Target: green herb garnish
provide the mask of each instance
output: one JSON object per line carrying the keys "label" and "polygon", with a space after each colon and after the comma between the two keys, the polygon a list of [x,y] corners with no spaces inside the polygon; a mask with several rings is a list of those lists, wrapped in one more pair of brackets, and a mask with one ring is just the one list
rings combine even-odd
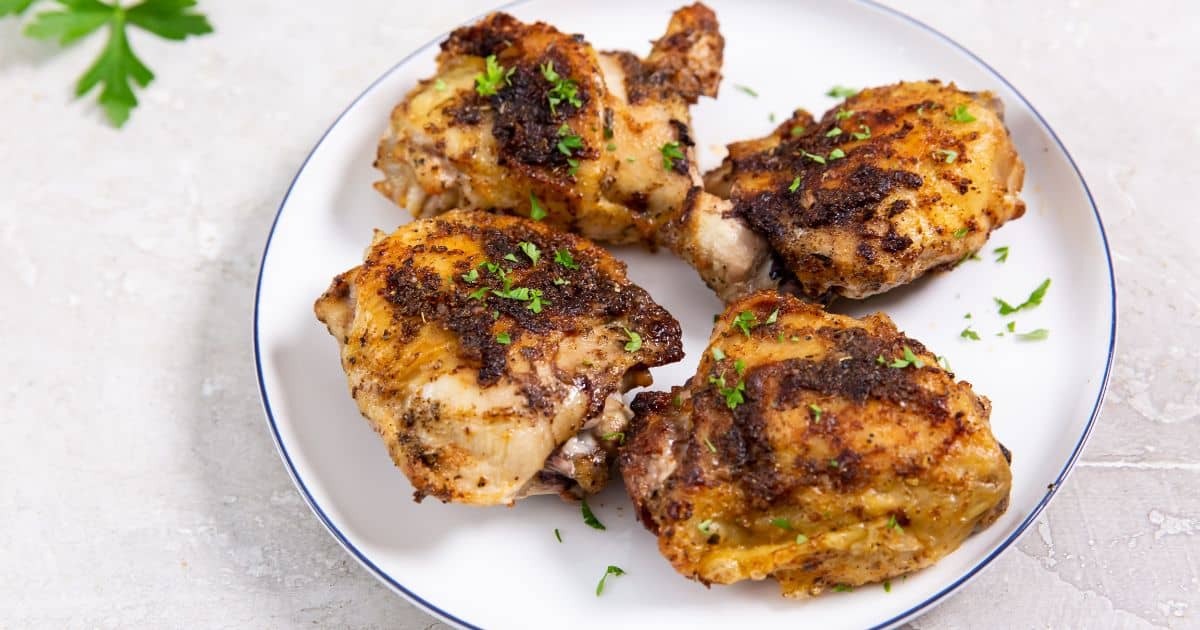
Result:
{"label": "green herb garnish", "polygon": [[501,332],[496,334],[495,338],[498,343],[502,345],[507,345],[511,344],[511,338],[509,332]]}
{"label": "green herb garnish", "polygon": [[547,212],[541,205],[535,195],[531,192],[530,197],[531,208],[530,213],[530,218],[536,221],[540,221],[547,216]]}
{"label": "green herb garnish", "polygon": [[963,238],[970,232],[970,228],[964,226],[953,233],[954,238],[959,239]]}
{"label": "green herb garnish", "polygon": [[635,352],[641,349],[642,345],[642,338],[638,333],[623,327],[623,328],[628,340],[624,347],[627,352]]}
{"label": "green herb garnish", "polygon": [[789,520],[785,518],[775,518],[771,520],[770,524],[781,529],[788,530],[792,528],[791,524]]}
{"label": "green herb garnish", "polygon": [[610,441],[617,440],[619,444],[625,444],[625,437],[626,437],[624,432],[613,432],[602,435],[602,439],[606,441]]}
{"label": "green herb garnish", "polygon": [[966,105],[958,105],[953,112],[949,115],[955,122],[973,122],[978,119],[969,113]]}
{"label": "green herb garnish", "polygon": [[498,62],[494,54],[488,56],[485,60],[485,71],[476,76],[475,80],[477,93],[481,96],[491,96],[496,94],[503,84],[509,86],[511,76],[515,71],[515,67],[506,69]]}
{"label": "green herb garnish", "polygon": [[731,327],[740,329],[748,339],[751,335],[751,329],[757,325],[757,320],[755,314],[750,311],[742,311],[734,319]]}
{"label": "green herb garnish", "polygon": [[808,408],[812,414],[812,418],[813,422],[819,422],[823,413],[823,409],[819,406],[815,404],[809,404]]}
{"label": "green herb garnish", "polygon": [[807,158],[817,163],[822,165],[826,164],[826,159],[822,156],[816,154],[810,153],[801,149],[799,152],[802,156]]}
{"label": "green herb garnish", "polygon": [[998,298],[993,298],[999,308],[999,315],[1008,315],[1024,309],[1036,307],[1040,305],[1051,282],[1052,281],[1048,278],[1034,290],[1026,301],[1014,307],[1002,299]]}
{"label": "green herb garnish", "polygon": [[479,274],[477,269],[471,269],[468,273],[462,274],[461,277],[463,281],[467,283],[472,284],[478,281]]}
{"label": "green herb garnish", "polygon": [[555,262],[565,268],[573,270],[577,270],[581,268],[578,263],[577,264],[569,250],[555,250]]}
{"label": "green herb garnish", "polygon": [[934,153],[944,158],[941,160],[948,164],[955,162],[958,156],[957,152],[953,150],[943,149],[937,149]]}
{"label": "green herb garnish", "polygon": [[547,95],[552,114],[557,115],[556,107],[564,101],[578,108],[582,106],[582,102],[577,95],[578,87],[577,83],[573,80],[561,77],[554,68],[553,60],[541,65],[540,69],[543,76],[552,86]]}
{"label": "green herb garnish", "polygon": [[856,140],[863,140],[871,138],[871,130],[867,125],[863,124],[858,127],[863,131],[859,132],[851,132],[852,137]]}
{"label": "green herb garnish", "polygon": [[796,176],[788,187],[788,191],[794,193],[799,187],[801,183],[801,176]]}
{"label": "green herb garnish", "polygon": [[903,533],[903,528],[897,520],[894,514],[889,516],[889,519],[887,525],[888,528],[893,529],[899,532],[899,533]]}
{"label": "green herb garnish", "polygon": [[675,160],[682,160],[686,157],[682,150],[678,142],[668,142],[661,147],[660,151],[663,157],[663,163],[664,169],[669,171],[675,169]]}
{"label": "green herb garnish", "polygon": [[559,543],[563,542],[559,529],[555,528],[554,531],[555,536]]}
{"label": "green herb garnish", "polygon": [[925,366],[925,362],[915,355],[907,345],[903,347],[903,358],[894,359],[888,366],[892,368],[902,369],[911,366],[919,369]]}
{"label": "green herb garnish", "polygon": [[793,136],[798,136],[804,133],[805,127],[797,125],[791,128],[790,133]]}
{"label": "green herb garnish", "polygon": [[518,244],[519,249],[531,260],[532,264],[536,265],[541,255],[541,251],[533,242],[523,241]]}
{"label": "green herb garnish", "polygon": [[856,112],[853,110],[846,110],[839,108],[838,112],[834,115],[837,120],[842,120],[847,119],[853,116]]}
{"label": "green herb garnish", "polygon": [[606,530],[606,528],[596,517],[590,508],[585,497],[585,499],[581,499],[581,512],[583,519],[586,524],[594,529],[602,530]]}
{"label": "green herb garnish", "polygon": [[711,453],[716,453],[717,449],[716,448],[707,436],[703,437],[703,441],[707,448]]}
{"label": "green herb garnish", "polygon": [[995,262],[999,263],[1003,263],[1007,260],[1009,252],[1009,246],[1001,246],[1003,247],[998,247],[993,250],[997,257],[996,256]]}
{"label": "green herb garnish", "polygon": [[605,573],[600,580],[595,591],[597,596],[601,595],[605,587],[607,577],[611,575],[614,576],[619,576],[627,574],[624,570],[616,566],[610,565],[607,568]]}
{"label": "green herb garnish", "polygon": [[710,518],[705,520],[698,524],[697,528],[701,532],[707,535],[712,533],[711,529],[714,521]]}
{"label": "green herb garnish", "polygon": [[744,85],[736,85],[735,83],[734,87],[740,91],[752,97],[757,98],[760,96],[756,91],[749,87]]}
{"label": "green herb garnish", "polygon": [[726,357],[725,353],[718,347],[714,347],[711,351],[711,354],[714,360],[721,361],[725,359]]}
{"label": "green herb garnish", "polygon": [[803,534],[797,534],[796,538],[795,540],[796,544],[803,544],[808,542],[809,538]]}
{"label": "green herb garnish", "polygon": [[1027,332],[1017,334],[1017,337],[1024,340],[1043,340],[1049,337],[1049,330],[1043,328]]}
{"label": "green herb garnish", "polygon": [[835,85],[826,92],[826,96],[834,98],[847,98],[856,95],[859,91],[858,89],[846,87],[839,85]]}
{"label": "green herb garnish", "polygon": [[834,127],[825,133],[825,137],[835,137],[841,135],[844,131],[839,127]]}
{"label": "green herb garnish", "polygon": [[831,151],[829,155],[829,159],[832,160],[840,159],[845,157],[844,151],[840,148],[836,148]]}
{"label": "green herb garnish", "polygon": [[980,338],[977,332],[972,330],[969,326],[961,331],[960,337],[974,340],[978,341]]}

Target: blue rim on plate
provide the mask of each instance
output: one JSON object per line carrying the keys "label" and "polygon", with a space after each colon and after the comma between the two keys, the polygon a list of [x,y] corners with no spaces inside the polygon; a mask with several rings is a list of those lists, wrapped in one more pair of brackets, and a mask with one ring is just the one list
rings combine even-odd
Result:
{"label": "blue rim on plate", "polygon": [[[1070,457],[1043,497],[1019,526],[998,547],[962,576],[921,603],[874,627],[885,628],[897,625],[926,611],[966,584],[1018,539],[1040,514],[1059,489],[1080,455],[1096,423],[1108,385],[1115,351],[1117,324],[1117,301],[1115,275],[1106,232],[1093,196],[1076,163],[1065,146],[1041,114],[1012,84],[978,56],[936,29],[904,13],[871,0],[856,0],[861,4],[912,24],[949,44],[969,57],[1014,93],[1050,135],[1073,169],[1088,199],[1101,237],[1108,269],[1112,309],[1109,344],[1104,371],[1095,403],[1087,424]],[[480,627],[439,608],[407,588],[376,565],[348,540],[316,502],[298,473],[280,436],[263,378],[259,334],[259,308],[265,264],[278,221],[296,183],[312,156],[345,115],[365,96],[394,71],[448,36],[447,31],[409,54],[374,81],[337,117],[305,159],[285,194],[271,226],[264,249],[256,286],[253,336],[256,370],[263,408],[277,448],[288,472],[307,504],[333,537],[361,564],[377,578],[421,608],[444,621],[475,630]],[[529,0],[515,0],[496,7],[463,23],[468,24],[490,13],[522,4]]]}

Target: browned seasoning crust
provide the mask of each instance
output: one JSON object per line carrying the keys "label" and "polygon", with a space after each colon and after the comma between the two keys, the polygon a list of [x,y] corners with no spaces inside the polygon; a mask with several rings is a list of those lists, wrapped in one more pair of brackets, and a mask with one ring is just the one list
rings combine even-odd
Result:
{"label": "browned seasoning crust", "polygon": [[[358,407],[384,439],[393,458],[413,482],[418,499],[428,494],[445,501],[487,504],[508,503],[528,494],[551,491],[575,495],[598,491],[607,479],[608,457],[614,445],[598,441],[592,430],[618,431],[626,420],[618,395],[636,385],[649,384],[648,368],[682,358],[679,324],[625,275],[625,265],[588,241],[527,220],[480,212],[456,211],[401,227],[391,235],[378,234],[362,265],[336,277],[328,291],[316,302],[316,313],[341,344],[342,360]],[[556,448],[575,438],[580,456],[558,454]],[[627,350],[631,332],[639,335],[640,347]]]}
{"label": "browned seasoning crust", "polygon": [[[753,228],[767,238],[810,299],[826,299],[832,296],[867,297],[913,280],[929,270],[951,266],[982,247],[993,229],[1022,215],[1025,207],[1019,196],[1025,169],[1003,124],[1000,102],[989,93],[969,93],[933,80],[863,90],[817,120],[801,110],[765,138],[732,144],[726,163],[706,177],[710,192],[728,197]],[[961,107],[967,116],[954,117]]]}
{"label": "browned seasoning crust", "polygon": [[[719,320],[696,376],[670,392],[640,393],[632,405],[636,415],[618,462],[643,525],[658,536],[660,550],[681,574],[708,584],[775,577],[788,597],[812,596],[837,585],[855,586],[894,577],[928,566],[958,547],[967,536],[993,522],[1006,510],[1011,481],[1007,454],[991,434],[988,421],[990,403],[944,369],[924,346],[900,333],[886,315],[878,314],[859,320],[829,313],[791,297],[760,293],[733,304]],[[714,380],[723,378],[726,388],[742,381],[745,399],[730,410],[729,399]],[[755,322],[749,338],[732,324],[740,313],[751,313]],[[890,367],[908,348],[923,366]],[[725,359],[717,361],[712,348],[720,348]],[[745,363],[739,377],[737,360]]]}

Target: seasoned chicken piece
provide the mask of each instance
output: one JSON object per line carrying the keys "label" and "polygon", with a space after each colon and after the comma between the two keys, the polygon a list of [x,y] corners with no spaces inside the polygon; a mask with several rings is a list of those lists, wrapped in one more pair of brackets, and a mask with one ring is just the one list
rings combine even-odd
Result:
{"label": "seasoned chicken piece", "polygon": [[598,52],[580,36],[564,34],[544,23],[525,24],[504,13],[494,13],[476,24],[455,30],[442,45],[436,76],[419,83],[392,112],[390,126],[380,143],[376,165],[385,175],[375,188],[417,217],[432,216],[450,208],[466,207],[540,218],[555,227],[608,243],[662,245],[682,255],[718,293],[728,294],[771,285],[767,243],[732,213],[732,204],[704,193],[691,139],[689,106],[702,95],[716,96],[724,45],[714,13],[699,3],[676,11],[664,35],[644,60],[628,52]]}
{"label": "seasoned chicken piece", "polygon": [[623,391],[652,382],[647,368],[679,360],[683,356],[679,324],[626,276],[624,264],[588,241],[525,219],[461,210],[407,224],[388,236],[378,231],[362,265],[338,276],[315,304],[316,314],[340,344],[342,363],[359,409],[383,439],[391,456],[415,487],[415,497],[482,505],[509,504],[530,494],[561,493],[566,497],[598,492],[606,482],[615,445],[612,434],[623,431],[630,415],[621,398]]}
{"label": "seasoned chicken piece", "polygon": [[813,300],[827,300],[838,295],[861,299],[913,281],[931,269],[948,268],[982,248],[992,230],[1024,213],[1025,206],[1019,197],[1025,169],[1003,124],[1001,101],[990,93],[969,93],[933,80],[866,89],[830,111],[818,122],[802,110],[766,138],[732,144],[723,165],[705,177],[709,191],[734,201],[737,212],[765,237],[795,277],[800,293]]}
{"label": "seasoned chicken piece", "polygon": [[660,551],[681,574],[709,585],[775,577],[787,597],[807,597],[829,589],[875,582],[927,567],[957,548],[967,536],[993,523],[1007,508],[1011,482],[1008,453],[994,438],[989,427],[990,402],[941,367],[924,345],[901,334],[887,316],[879,313],[860,320],[825,312],[793,297],[761,292],[731,305],[718,322],[696,376],[670,392],[640,393],[632,404],[636,415],[618,462],[642,523],[658,537]]}

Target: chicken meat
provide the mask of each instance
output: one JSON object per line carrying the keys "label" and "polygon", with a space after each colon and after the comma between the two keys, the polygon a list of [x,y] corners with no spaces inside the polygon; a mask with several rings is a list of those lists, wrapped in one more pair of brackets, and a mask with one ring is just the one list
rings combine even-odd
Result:
{"label": "chicken meat", "polygon": [[393,110],[388,128],[379,145],[376,164],[385,177],[375,185],[380,192],[418,217],[432,216],[451,208],[466,207],[539,218],[552,226],[608,243],[667,247],[693,266],[713,289],[725,296],[774,285],[767,243],[732,212],[732,203],[704,192],[692,141],[689,106],[701,96],[717,95],[724,44],[714,12],[699,3],[675,11],[664,34],[644,59],[623,51],[597,52],[582,36],[565,34],[545,23],[526,24],[504,13],[493,13],[475,24],[455,30],[442,45],[435,76],[420,82]]}
{"label": "chicken meat", "polygon": [[629,439],[618,460],[641,522],[657,536],[660,550],[679,573],[708,585],[775,577],[787,597],[803,597],[888,579],[929,566],[957,548],[970,535],[990,525],[1006,510],[1011,485],[1010,454],[994,437],[989,426],[990,402],[946,370],[922,344],[903,335],[886,315],[876,314],[860,320],[830,313],[791,296],[762,292],[733,303],[719,320],[696,375],[683,388],[637,395]]}
{"label": "chicken meat", "polygon": [[991,231],[1024,213],[1025,206],[1019,197],[1025,169],[1004,126],[1001,100],[989,93],[970,93],[936,81],[902,83],[861,91],[816,120],[802,109],[767,137],[732,144],[722,165],[705,176],[708,191],[732,201],[738,214],[766,239],[794,278],[795,291],[812,300],[827,301],[837,296],[864,298],[910,282],[933,269],[950,268],[983,247]]}
{"label": "chicken meat", "polygon": [[361,265],[337,276],[314,306],[317,317],[338,341],[351,394],[394,460],[412,482],[417,500],[429,495],[443,501],[482,505],[509,504],[531,494],[559,493],[567,497],[599,492],[607,480],[617,441],[631,415],[620,396],[632,387],[650,384],[649,368],[682,358],[680,325],[626,276],[624,264],[586,240],[525,219],[476,211],[457,210],[405,225],[389,235],[378,232]]}

